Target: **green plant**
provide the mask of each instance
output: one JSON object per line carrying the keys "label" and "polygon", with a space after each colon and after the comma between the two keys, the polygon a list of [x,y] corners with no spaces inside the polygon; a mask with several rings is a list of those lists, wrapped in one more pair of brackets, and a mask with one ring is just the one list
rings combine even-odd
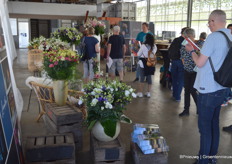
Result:
{"label": "green plant", "polygon": [[71,50],[65,50],[61,49],[59,50],[54,50],[47,52],[44,53],[44,68],[48,75],[48,76],[54,80],[68,80],[72,78],[73,76],[73,71],[76,67],[76,66],[79,62],[79,57],[77,53]]}
{"label": "green plant", "polygon": [[84,86],[84,90],[85,94],[79,101],[79,106],[83,101],[87,107],[87,111],[88,115],[86,120],[87,126],[88,124],[88,129],[90,129],[94,126],[97,121],[101,121],[100,122],[103,127],[105,132],[108,136],[112,137],[115,135],[116,125],[117,122],[120,121],[131,123],[131,120],[124,115],[122,111],[126,110],[126,105],[131,102],[133,97],[136,97],[136,94],[134,93],[134,89],[124,83],[121,83],[117,81],[108,82],[108,81],[101,80],[97,80],[89,83]]}

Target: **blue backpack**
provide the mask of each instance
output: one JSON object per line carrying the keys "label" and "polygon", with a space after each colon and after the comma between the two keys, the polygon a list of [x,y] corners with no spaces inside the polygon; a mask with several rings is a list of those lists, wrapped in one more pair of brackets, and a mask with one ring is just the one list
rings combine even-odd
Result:
{"label": "blue backpack", "polygon": [[232,70],[231,72],[232,64],[232,42],[229,38],[224,32],[220,31],[217,31],[221,33],[225,36],[225,37],[228,43],[229,50],[225,59],[223,62],[223,63],[217,72],[216,73],[213,65],[212,60],[209,56],[209,61],[212,69],[213,71],[214,76],[214,80],[221,85],[225,87],[232,87]]}

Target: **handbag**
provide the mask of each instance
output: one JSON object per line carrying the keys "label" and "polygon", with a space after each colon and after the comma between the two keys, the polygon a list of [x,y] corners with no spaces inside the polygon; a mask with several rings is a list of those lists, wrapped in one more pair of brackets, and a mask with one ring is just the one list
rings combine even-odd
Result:
{"label": "handbag", "polygon": [[[156,64],[156,55],[152,52],[151,48],[148,52],[148,56],[146,64],[148,67],[154,67]],[[154,58],[151,58],[151,54],[155,55],[154,56]]]}

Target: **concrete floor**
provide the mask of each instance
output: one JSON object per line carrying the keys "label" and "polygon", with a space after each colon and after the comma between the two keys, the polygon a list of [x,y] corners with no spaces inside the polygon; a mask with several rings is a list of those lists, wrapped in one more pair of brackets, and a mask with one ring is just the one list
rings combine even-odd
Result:
{"label": "concrete floor", "polygon": [[[177,115],[182,111],[184,106],[183,101],[183,91],[182,94],[182,99],[181,103],[175,102],[171,99],[171,91],[165,88],[162,88],[159,83],[159,66],[158,64],[156,73],[154,77],[154,83],[152,89],[152,98],[140,98],[134,99],[132,103],[128,105],[126,115],[131,118],[134,123],[147,123],[158,124],[162,134],[165,138],[170,148],[168,155],[168,164],[190,164],[194,162],[194,159],[181,159],[179,155],[185,155],[194,156],[198,153],[199,147],[199,137],[197,122],[196,108],[194,104],[191,105],[190,116],[181,118]],[[38,114],[38,104],[34,92],[33,94],[29,112],[26,112],[30,90],[25,84],[25,79],[33,74],[27,70],[27,50],[20,49],[22,50],[18,50],[18,56],[14,63],[14,71],[17,85],[23,97],[24,103],[24,107],[21,120],[23,145],[25,146],[27,136],[34,135],[41,135],[49,133],[46,129],[42,118],[38,124],[35,120]],[[220,143],[218,155],[231,156],[231,159],[219,159],[218,164],[232,164],[232,133],[228,133],[221,131],[220,139]],[[90,164],[92,163],[89,152],[89,132],[85,129],[83,129],[83,149],[77,152],[77,164]],[[126,164],[133,164],[132,158],[130,152],[130,135],[132,131],[132,125],[126,124],[121,124],[121,131],[120,136],[123,140],[126,146]],[[230,104],[228,107],[223,107],[221,111],[220,120],[220,127],[227,125],[232,124],[232,109]],[[125,82],[136,88],[136,84],[132,82],[136,74],[127,71],[125,78]]]}

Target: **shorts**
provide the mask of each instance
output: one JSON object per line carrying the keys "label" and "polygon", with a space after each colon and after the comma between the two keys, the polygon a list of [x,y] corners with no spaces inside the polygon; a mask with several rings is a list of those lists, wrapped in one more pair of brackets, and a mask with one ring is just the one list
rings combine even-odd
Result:
{"label": "shorts", "polygon": [[112,59],[113,61],[112,65],[109,70],[109,73],[114,74],[115,74],[115,72],[116,68],[118,72],[123,71],[123,59]]}

